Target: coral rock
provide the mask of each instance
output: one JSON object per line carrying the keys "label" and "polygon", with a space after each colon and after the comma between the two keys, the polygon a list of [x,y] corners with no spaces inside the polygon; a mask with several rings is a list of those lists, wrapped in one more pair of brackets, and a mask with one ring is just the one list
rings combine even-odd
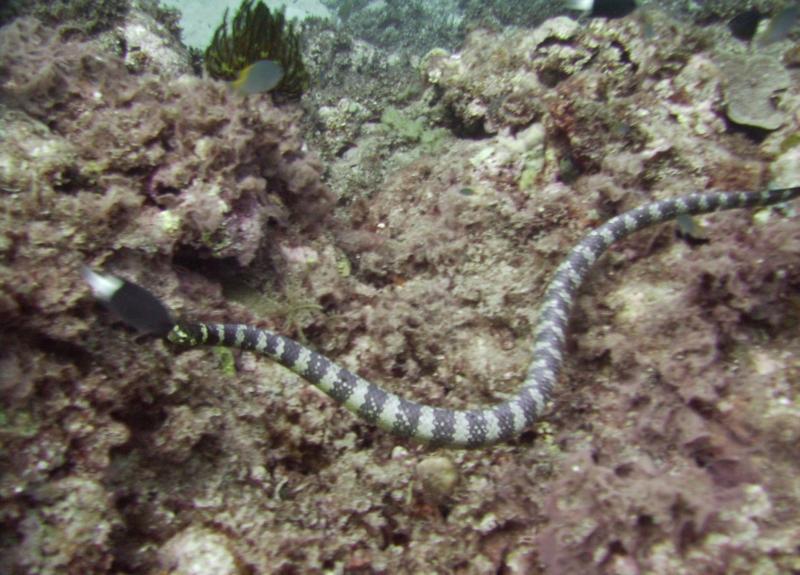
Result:
{"label": "coral rock", "polygon": [[231,550],[231,543],[223,534],[214,532],[203,528],[188,528],[166,542],[159,552],[160,560],[163,568],[168,570],[171,575],[239,575],[243,573],[238,566],[236,557]]}
{"label": "coral rock", "polygon": [[747,54],[743,55],[729,55],[720,61],[726,80],[725,94],[727,102],[726,112],[730,120],[740,125],[751,126],[768,130],[776,130],[788,120],[785,112],[777,109],[773,103],[774,94],[789,87],[791,80],[788,72],[779,60],[770,54]]}

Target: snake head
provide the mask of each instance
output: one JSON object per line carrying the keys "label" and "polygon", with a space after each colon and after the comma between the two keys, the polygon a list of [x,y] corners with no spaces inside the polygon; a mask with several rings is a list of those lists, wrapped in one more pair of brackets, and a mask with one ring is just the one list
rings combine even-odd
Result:
{"label": "snake head", "polygon": [[203,331],[203,327],[196,324],[192,324],[176,323],[166,336],[168,341],[177,345],[190,347],[200,345],[206,341],[207,337],[207,332]]}

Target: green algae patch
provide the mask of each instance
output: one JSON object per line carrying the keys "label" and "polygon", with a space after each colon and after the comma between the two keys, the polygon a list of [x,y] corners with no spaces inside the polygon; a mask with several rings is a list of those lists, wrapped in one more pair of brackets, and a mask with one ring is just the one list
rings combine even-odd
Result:
{"label": "green algae patch", "polygon": [[214,355],[223,374],[229,376],[235,376],[237,372],[234,356],[231,349],[220,347],[214,347],[213,350]]}
{"label": "green algae patch", "polygon": [[399,139],[411,143],[415,143],[420,141],[425,130],[424,122],[420,119],[410,118],[394,107],[387,107],[382,114],[381,119],[381,123],[386,127]]}
{"label": "green algae patch", "polygon": [[0,409],[0,434],[20,438],[31,438],[37,435],[39,431],[39,427],[31,413],[27,411],[8,411]]}
{"label": "green algae patch", "polygon": [[800,133],[795,132],[789,135],[781,142],[780,147],[780,153],[781,155],[785,153],[791,149],[796,147],[800,145]]}

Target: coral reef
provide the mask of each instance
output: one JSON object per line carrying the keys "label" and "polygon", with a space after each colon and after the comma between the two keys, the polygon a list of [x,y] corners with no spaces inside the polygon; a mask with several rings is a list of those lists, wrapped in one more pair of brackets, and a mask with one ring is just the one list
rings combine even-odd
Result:
{"label": "coral reef", "polygon": [[[92,42],[23,19],[0,30],[0,114],[5,142],[0,153],[0,559],[8,573],[204,573],[199,555],[221,573],[780,573],[797,572],[800,382],[800,268],[797,206],[703,218],[709,241],[696,247],[676,239],[671,226],[660,226],[625,241],[601,261],[571,320],[570,353],[548,417],[518,441],[487,450],[440,453],[402,442],[351,417],[289,372],[251,354],[176,349],[127,332],[93,303],[77,271],[87,261],[150,287],[181,315],[278,326],[371,380],[416,399],[457,408],[495,401],[515,390],[527,365],[533,316],[546,280],[569,247],[596,223],[644,201],[704,189],[733,189],[797,183],[800,86],[795,69],[778,105],[785,121],[777,130],[755,135],[726,124],[723,71],[707,32],[660,17],[650,33],[635,19],[581,23],[555,18],[535,30],[473,31],[458,54],[435,50],[422,61],[423,85],[390,99],[387,89],[370,98],[367,86],[388,86],[399,71],[359,41],[339,44],[329,28],[310,41],[313,62],[324,62],[324,47],[339,46],[327,56],[350,76],[376,72],[350,101],[339,106],[335,87],[306,121],[294,107],[275,107],[268,96],[240,99],[220,82],[131,71]],[[323,170],[300,136],[301,121],[323,143],[337,203],[320,181]]]}
{"label": "coral reef", "polygon": [[47,25],[64,27],[92,35],[103,33],[113,34],[116,27],[127,25],[130,16],[136,19],[149,18],[158,23],[149,31],[154,32],[159,28],[164,28],[172,38],[179,39],[181,34],[179,23],[180,15],[177,10],[167,8],[157,0],[9,0],[0,4],[0,24],[4,24],[16,17],[32,15]]}
{"label": "coral reef", "polygon": [[152,6],[148,0],[139,0],[135,5],[143,4],[142,8],[131,10],[121,23],[108,32],[100,36],[99,41],[103,46],[108,46],[113,53],[123,58],[129,71],[137,73],[149,72],[171,77],[190,72],[193,64],[193,56],[181,42],[181,31],[178,25],[175,11],[166,10],[159,4]]}
{"label": "coral reef", "polygon": [[2,10],[3,22],[13,16],[26,14],[34,15],[46,23],[52,25],[60,25],[66,23],[76,26],[90,33],[96,33],[110,28],[122,20],[129,10],[131,2],[127,0],[78,0],[72,1],[62,0],[43,2],[39,1],[23,2],[12,0],[4,3]]}
{"label": "coral reef", "polygon": [[[225,86],[185,76],[166,84],[157,77],[131,77],[117,59],[97,57],[94,44],[68,44],[70,57],[57,67],[45,65],[61,42],[30,21],[20,21],[5,32],[3,47],[7,77],[3,96],[33,118],[22,123],[46,121],[61,147],[44,151],[30,146],[25,136],[36,127],[8,131],[10,147],[29,148],[21,163],[7,160],[6,183],[15,189],[25,189],[41,178],[56,179],[60,192],[78,194],[85,203],[97,203],[95,235],[112,228],[117,239],[115,247],[141,249],[148,252],[170,254],[185,246],[201,249],[216,258],[236,258],[242,265],[251,262],[265,239],[268,219],[285,220],[294,204],[307,202],[298,211],[302,218],[311,219],[324,212],[329,200],[318,182],[319,165],[297,152],[301,144],[291,128],[296,114],[279,111],[262,101],[256,106],[228,92]],[[46,154],[44,174],[25,169],[34,154]],[[32,51],[24,39],[26,35],[42,43]],[[26,66],[11,63],[22,60],[21,50],[28,50]]]}
{"label": "coral reef", "polygon": [[[738,14],[747,10],[755,8],[763,14],[775,14],[785,5],[779,0],[710,0],[701,4],[685,0],[669,0],[657,4],[658,9],[668,12],[672,17],[689,20],[700,26],[712,22],[726,22]],[[642,5],[649,7],[654,5],[643,1]]]}
{"label": "coral reef", "polygon": [[347,0],[339,5],[337,12],[349,33],[379,48],[402,53],[421,55],[435,47],[455,48],[464,37],[463,20],[459,4],[454,0],[442,0],[435,2],[427,2],[423,0],[410,0],[403,2],[372,2],[360,0]]}
{"label": "coral reef", "polygon": [[498,28],[502,26],[516,26],[533,28],[541,24],[548,19],[564,13],[565,6],[544,0],[465,0],[460,3],[463,8],[465,19],[469,21],[478,23],[484,28]]}
{"label": "coral reef", "polygon": [[[321,182],[319,161],[304,152],[296,127],[299,111],[273,107],[266,96],[256,102],[236,97],[224,84],[185,76],[174,78],[142,72],[132,76],[123,61],[103,51],[103,40],[89,40],[22,18],[0,30],[0,113],[4,142],[0,156],[0,186],[2,190],[2,288],[0,296],[3,351],[0,361],[3,398],[0,420],[2,439],[2,554],[9,573],[101,572],[110,569],[121,523],[114,503],[118,496],[103,481],[112,465],[112,449],[132,441],[131,429],[145,430],[161,418],[142,407],[161,395],[164,378],[147,375],[146,365],[165,352],[160,345],[140,355],[138,345],[124,336],[108,349],[86,320],[93,312],[79,279],[79,267],[86,263],[127,270],[127,275],[160,285],[164,296],[180,284],[167,262],[207,262],[236,269],[260,259],[266,265],[294,230],[315,228],[329,210],[331,197]],[[174,409],[164,431],[177,426],[167,447],[156,440],[152,447],[176,459],[205,437],[182,430],[187,421],[214,423],[214,410],[203,417]],[[117,358],[130,357],[132,365],[112,367],[95,359],[108,353]]]}

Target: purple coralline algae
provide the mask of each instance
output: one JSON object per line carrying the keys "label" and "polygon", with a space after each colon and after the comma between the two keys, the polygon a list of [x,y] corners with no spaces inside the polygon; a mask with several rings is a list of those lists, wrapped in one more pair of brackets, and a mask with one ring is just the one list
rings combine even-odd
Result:
{"label": "purple coralline algae", "polygon": [[[168,80],[156,75],[132,76],[118,59],[102,54],[96,44],[62,40],[31,20],[21,20],[3,31],[4,96],[28,116],[27,123],[43,123],[56,135],[56,149],[24,149],[29,163],[42,154],[48,169],[57,173],[35,174],[8,160],[6,177],[15,188],[39,176],[51,176],[64,191],[80,197],[80,204],[95,204],[96,236],[111,228],[117,239],[114,247],[170,254],[184,246],[207,251],[215,258],[236,258],[242,266],[251,262],[264,242],[268,218],[287,219],[293,206],[305,218],[319,217],[330,201],[319,180],[320,165],[301,151],[302,143],[294,127],[296,113],[281,111],[265,101],[240,98],[223,84],[186,76]],[[8,139],[13,146],[26,147],[25,132],[35,128],[20,126],[21,130],[8,130]]]}
{"label": "purple coralline algae", "polygon": [[[712,51],[704,31],[666,18],[547,22],[535,30],[473,31],[459,52],[431,51],[419,64],[425,86],[416,103],[371,116],[356,102],[316,112],[328,130],[326,169],[303,141],[299,106],[274,106],[268,94],[245,99],[213,80],[132,70],[92,40],[24,18],[0,29],[0,324],[0,561],[9,574],[511,573],[684,574],[789,573],[799,571],[800,319],[800,233],[795,206],[703,217],[708,242],[697,246],[677,239],[669,224],[641,232],[612,249],[583,288],[571,324],[566,364],[547,417],[516,441],[480,451],[438,452],[397,439],[355,419],[303,381],[261,357],[229,350],[178,350],[128,332],[94,304],[79,272],[87,262],[151,288],[179,315],[278,327],[377,384],[427,403],[460,408],[500,401],[515,391],[530,359],[531,325],[547,279],[572,245],[599,222],[641,203],[704,189],[756,189],[800,181],[800,86],[795,68],[770,102],[782,119],[755,135],[728,123],[730,81],[719,50]],[[362,122],[359,131],[340,124],[349,117]],[[333,193],[322,181],[329,169]]]}

